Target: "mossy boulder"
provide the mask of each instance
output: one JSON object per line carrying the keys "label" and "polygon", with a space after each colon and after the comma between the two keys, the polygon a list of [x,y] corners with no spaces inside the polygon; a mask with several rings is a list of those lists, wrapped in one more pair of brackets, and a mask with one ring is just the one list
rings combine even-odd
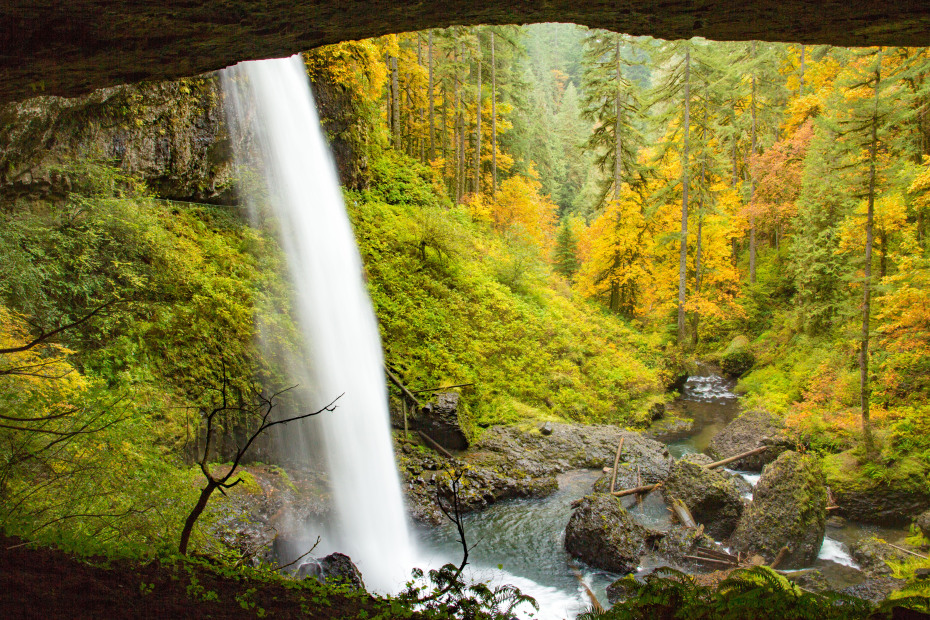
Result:
{"label": "mossy boulder", "polygon": [[722,371],[730,377],[737,378],[749,371],[753,366],[755,362],[755,356],[750,347],[749,340],[744,336],[736,336],[720,356],[719,363]]}
{"label": "mossy boulder", "polygon": [[723,472],[708,469],[700,464],[680,459],[674,465],[662,488],[666,501],[671,502],[675,499],[682,500],[689,509],[697,522],[703,524],[708,535],[718,539],[724,539],[732,533],[743,511],[743,505],[739,489],[730,477]]}
{"label": "mossy boulder", "polygon": [[916,524],[918,528],[921,532],[924,538],[930,539],[930,510],[927,510],[919,515],[916,520]]}
{"label": "mossy boulder", "polygon": [[799,568],[808,566],[816,559],[824,538],[827,501],[827,496],[822,464],[817,457],[789,451],[782,454],[772,463],[766,466],[755,489],[753,501],[745,511],[731,539],[731,546],[744,553],[761,555],[768,562],[773,561],[783,547],[789,548],[780,568]]}
{"label": "mossy boulder", "polygon": [[635,571],[638,565],[640,557],[646,550],[646,530],[635,522],[629,514],[623,509],[618,500],[611,495],[597,493],[586,496],[577,502],[576,507],[568,523],[565,534],[565,549],[573,556],[593,567],[623,574]]}
{"label": "mossy boulder", "polygon": [[713,459],[720,460],[746,452],[763,445],[768,445],[769,449],[759,454],[747,457],[731,465],[735,468],[759,472],[766,464],[775,460],[779,454],[790,448],[790,443],[785,434],[783,421],[777,416],[762,410],[753,410],[742,413],[712,438],[707,451]]}
{"label": "mossy boulder", "polygon": [[851,520],[886,525],[907,525],[916,517],[930,508],[930,485],[927,480],[930,469],[927,464],[919,459],[909,457],[890,462],[873,464],[861,462],[852,450],[825,457],[824,462],[825,473],[836,503],[845,517]]}

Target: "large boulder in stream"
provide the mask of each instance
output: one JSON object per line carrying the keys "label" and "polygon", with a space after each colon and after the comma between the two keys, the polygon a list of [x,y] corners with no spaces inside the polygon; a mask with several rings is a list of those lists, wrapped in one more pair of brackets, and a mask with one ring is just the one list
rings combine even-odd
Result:
{"label": "large boulder in stream", "polygon": [[761,555],[770,564],[784,547],[788,547],[788,553],[779,568],[800,568],[808,566],[816,559],[824,538],[827,500],[822,464],[816,457],[789,451],[783,453],[772,463],[766,466],[756,487],[753,500],[745,511],[730,541],[732,547],[744,553]]}
{"label": "large boulder in stream", "polygon": [[916,525],[921,532],[924,538],[930,539],[930,510],[927,510],[919,515],[916,520]]}
{"label": "large boulder in stream", "polygon": [[930,466],[923,460],[914,456],[896,459],[892,462],[881,462],[878,475],[874,475],[875,468],[862,461],[855,451],[851,450],[842,453],[828,455],[823,461],[828,484],[842,515],[849,520],[895,526],[908,525],[916,517],[930,508]]}
{"label": "large boulder in stream", "polygon": [[745,458],[730,465],[735,469],[759,471],[768,463],[772,462],[784,451],[792,446],[784,434],[784,422],[773,414],[760,410],[743,412],[712,438],[707,453],[716,460],[721,460],[750,451],[762,445],[770,446],[768,450]]}
{"label": "large boulder in stream", "polygon": [[892,575],[893,571],[888,562],[901,563],[913,556],[890,545],[885,541],[876,537],[868,537],[856,541],[849,546],[850,554],[863,572],[870,577],[880,577]]}
{"label": "large boulder in stream", "polygon": [[684,459],[676,462],[662,488],[666,501],[670,503],[676,499],[681,500],[689,509],[697,522],[704,525],[707,534],[717,539],[723,539],[730,535],[736,526],[743,511],[743,504],[739,489],[731,477],[724,472],[708,469],[702,465]]}
{"label": "large boulder in stream", "polygon": [[647,531],[633,520],[617,499],[610,495],[597,493],[586,496],[579,500],[566,528],[565,537],[565,548],[573,556],[594,567],[622,574],[629,573],[636,570],[641,555],[645,552]]}

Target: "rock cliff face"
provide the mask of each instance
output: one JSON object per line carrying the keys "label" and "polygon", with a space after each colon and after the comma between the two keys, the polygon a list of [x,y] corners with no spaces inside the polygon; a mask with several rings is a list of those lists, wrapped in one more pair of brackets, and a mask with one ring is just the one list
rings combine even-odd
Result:
{"label": "rock cliff face", "polygon": [[[235,204],[236,196],[232,147],[226,125],[223,96],[216,73],[199,77],[168,82],[106,88],[78,98],[38,97],[0,107],[0,194],[3,198],[65,196],[72,188],[67,168],[93,161],[106,162],[142,179],[160,198],[219,204]],[[342,183],[355,189],[364,185],[367,166],[364,145],[357,145],[350,128],[363,121],[354,114],[350,97],[324,75],[316,75],[312,83],[323,127],[331,143]]]}
{"label": "rock cliff face", "polygon": [[847,45],[925,45],[930,27],[930,6],[922,0],[870,3],[835,0],[755,0],[750,2],[628,0],[616,3],[605,2],[494,0],[421,2],[413,0],[343,0],[339,2],[298,2],[279,0],[134,0],[125,3],[102,0],[8,0],[0,5],[0,103],[41,95],[77,96],[98,88],[143,80],[166,80],[216,70],[243,60],[285,56],[326,44],[399,32],[463,24],[512,24],[553,21],[571,22],[638,35],[646,34],[669,39],[697,36],[720,40],[766,40]]}

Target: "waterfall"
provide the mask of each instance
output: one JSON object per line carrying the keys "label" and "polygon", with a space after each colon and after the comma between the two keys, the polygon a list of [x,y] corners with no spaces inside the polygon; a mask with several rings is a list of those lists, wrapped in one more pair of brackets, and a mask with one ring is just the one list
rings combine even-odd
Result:
{"label": "waterfall", "polygon": [[[221,72],[236,160],[249,163],[239,169],[255,171],[253,188],[271,208],[292,281],[296,316],[304,341],[288,371],[310,394],[303,406],[319,409],[341,394],[336,410],[300,422],[300,428],[286,428],[287,458],[299,460],[325,459],[335,511],[323,534],[323,549],[347,553],[358,565],[369,589],[385,592],[396,590],[412,565],[412,551],[392,446],[380,340],[374,312],[363,281],[363,268],[345,207],[335,166],[321,127],[301,57],[245,62]],[[318,532],[307,532],[312,539]]]}

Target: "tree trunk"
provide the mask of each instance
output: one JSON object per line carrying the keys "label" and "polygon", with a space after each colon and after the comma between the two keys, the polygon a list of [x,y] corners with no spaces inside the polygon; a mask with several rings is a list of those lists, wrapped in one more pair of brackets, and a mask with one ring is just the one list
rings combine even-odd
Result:
{"label": "tree trunk", "polygon": [[400,104],[400,93],[398,71],[398,60],[396,56],[391,56],[391,87],[392,95],[391,114],[392,122],[394,147],[397,152],[401,150]]}
{"label": "tree trunk", "polygon": [[684,85],[684,128],[683,145],[681,161],[682,173],[682,205],[680,243],[680,252],[677,330],[678,342],[684,344],[686,327],[685,314],[687,261],[687,240],[688,196],[689,180],[688,176],[689,158],[688,152],[689,146],[690,102],[690,49],[686,46]]}
{"label": "tree trunk", "polygon": [[477,83],[476,106],[476,124],[475,165],[475,171],[474,190],[475,194],[480,194],[481,153],[482,136],[481,134],[482,100],[482,62],[480,48],[477,57]]}
{"label": "tree trunk", "polygon": [[497,134],[496,111],[496,69],[495,46],[495,37],[493,29],[490,34],[491,66],[492,76],[491,109],[492,137],[492,197],[496,195],[498,184],[497,155]]}
{"label": "tree trunk", "polygon": [[615,109],[616,116],[615,123],[615,155],[614,178],[614,200],[619,200],[621,194],[622,172],[622,152],[621,129],[622,96],[621,51],[621,42],[620,35],[613,35],[617,37],[615,48],[616,59],[616,78]]}
{"label": "tree trunk", "polygon": [[862,324],[861,345],[859,358],[860,374],[860,395],[863,436],[868,459],[874,458],[874,447],[870,419],[869,347],[871,287],[871,266],[872,254],[876,163],[877,145],[878,105],[880,88],[882,52],[880,48],[877,57],[877,66],[875,72],[873,113],[871,121],[871,133],[870,156],[868,202],[866,223],[865,268],[863,288]]}
{"label": "tree trunk", "polygon": [[[756,283],[756,230],[754,206],[754,197],[755,183],[750,171],[750,230],[749,253],[749,273],[750,283]],[[756,126],[756,84],[755,67],[753,67],[753,72],[751,76],[751,155],[755,156],[757,139]],[[755,59],[756,44],[754,40],[751,45],[751,60]]]}
{"label": "tree trunk", "polygon": [[429,160],[432,161],[436,158],[435,145],[435,114],[434,91],[433,49],[433,33],[431,29],[428,34],[428,96],[429,100],[428,105],[429,143]]}
{"label": "tree trunk", "polygon": [[805,45],[801,43],[800,52],[800,61],[799,84],[799,97],[803,96],[804,87],[805,71]]}
{"label": "tree trunk", "polygon": [[190,538],[194,525],[208,504],[209,499],[213,492],[219,485],[209,479],[206,487],[202,489],[200,496],[197,503],[194,508],[188,516],[182,529],[179,546],[179,553],[186,557]]}

